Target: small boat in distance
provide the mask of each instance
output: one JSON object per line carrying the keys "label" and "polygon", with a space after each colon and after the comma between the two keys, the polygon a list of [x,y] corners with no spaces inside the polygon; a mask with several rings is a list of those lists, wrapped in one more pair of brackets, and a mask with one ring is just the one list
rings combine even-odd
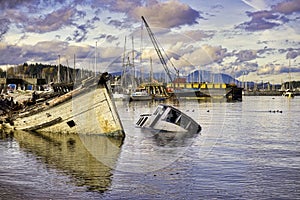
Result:
{"label": "small boat in distance", "polygon": [[293,98],[295,95],[293,91],[289,89],[287,89],[287,90],[283,92],[282,96],[290,98]]}
{"label": "small boat in distance", "polygon": [[290,98],[293,98],[295,95],[293,89],[293,85],[291,80],[290,67],[291,66],[290,59],[289,60],[289,74],[288,72],[289,76],[288,89],[287,89],[283,92],[282,96]]}
{"label": "small boat in distance", "polygon": [[201,129],[202,129],[200,125],[190,117],[176,108],[172,106],[163,104],[160,104],[153,113],[154,114],[142,114],[139,119],[136,123],[136,126],[140,128],[152,129],[153,130],[167,132],[185,132],[193,134],[200,133]]}
{"label": "small boat in distance", "polygon": [[138,89],[130,95],[130,100],[137,101],[143,101],[152,100],[153,97],[145,90],[138,90]]}

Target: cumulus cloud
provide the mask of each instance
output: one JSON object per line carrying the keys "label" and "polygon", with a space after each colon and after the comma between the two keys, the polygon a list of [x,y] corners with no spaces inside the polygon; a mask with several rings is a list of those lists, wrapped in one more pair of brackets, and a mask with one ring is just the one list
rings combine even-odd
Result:
{"label": "cumulus cloud", "polygon": [[[228,56],[227,49],[220,46],[214,46],[208,45],[196,46],[191,43],[186,43],[179,41],[172,44],[170,48],[166,49],[167,57],[163,54],[169,68],[171,70],[175,73],[175,70],[173,70],[173,65],[177,70],[178,68],[182,74],[186,70],[190,71],[195,69],[195,66],[205,66],[218,63],[222,63],[223,59]],[[148,59],[151,57],[154,63],[161,65],[157,55],[153,47],[149,48],[143,50],[143,54],[142,55],[143,59]],[[162,70],[164,68],[159,68]]]}
{"label": "cumulus cloud", "polygon": [[254,12],[249,12],[245,13],[252,19],[250,21],[246,22],[243,23],[235,27],[237,28],[246,29],[244,30],[251,31],[257,31],[269,29],[279,26],[286,23],[290,21],[287,17],[282,15],[290,15],[296,12],[300,12],[300,0],[291,0],[283,2],[277,4],[271,7],[271,10],[266,10]]}
{"label": "cumulus cloud", "polygon": [[[9,19],[9,24],[14,24],[20,29],[24,32],[30,32],[43,33],[60,29],[63,26],[71,24],[71,19],[77,14],[81,14],[73,8],[68,6],[64,7],[62,2],[58,1],[54,1],[48,2],[49,1],[31,0],[13,0],[11,1],[0,1],[0,18],[4,18]],[[55,9],[55,5],[57,8],[57,4],[61,9]],[[0,27],[4,27],[1,23]],[[44,6],[49,6],[48,8]]]}
{"label": "cumulus cloud", "polygon": [[224,58],[225,56],[226,58],[227,49],[220,46],[219,46],[204,45],[199,48],[191,49],[191,51],[182,55],[182,58],[185,60],[189,61],[191,64],[196,66],[200,65],[202,66],[207,65],[213,63],[221,63]]}
{"label": "cumulus cloud", "polygon": [[20,55],[22,54],[22,49],[16,46],[14,46],[8,45],[4,43],[0,43],[0,65],[14,64],[18,64],[23,62],[24,61]]}
{"label": "cumulus cloud", "polygon": [[0,28],[0,41],[2,40],[4,35],[6,34],[9,29],[9,23],[10,23],[8,19],[0,19],[0,25],[1,23]]}
{"label": "cumulus cloud", "polygon": [[71,5],[67,2],[61,1],[60,0],[48,2],[48,1],[29,0],[25,1],[11,1],[14,2],[18,2],[20,3],[15,5],[12,3],[4,3],[1,0],[0,6],[0,10],[3,9],[0,15],[3,19],[10,19],[4,23],[0,23],[0,39],[6,33],[10,26],[14,24],[21,32],[25,33],[29,33],[29,32],[41,34],[59,30],[63,28],[70,27],[74,27],[75,29],[72,36],[68,36],[66,41],[74,40],[73,41],[79,42],[83,41],[87,39],[87,34],[89,29],[93,29],[96,22],[100,20],[96,15],[94,18],[88,19],[83,23],[79,24],[78,21],[83,19],[87,16],[86,11],[78,10],[75,5]]}
{"label": "cumulus cloud", "polygon": [[267,64],[267,65],[259,67],[257,71],[257,74],[260,75],[266,75],[270,74],[274,75],[283,73],[296,72],[300,72],[300,69],[286,65],[272,64]]}
{"label": "cumulus cloud", "polygon": [[283,22],[287,22],[288,20],[286,17],[275,14],[273,12],[267,11],[258,11],[258,12],[251,13],[253,12],[247,12],[247,15],[252,18],[251,21],[247,22],[245,22],[237,26],[237,28],[242,28],[248,31],[256,31],[270,29],[277,26],[281,25]]}
{"label": "cumulus cloud", "polygon": [[186,36],[191,39],[195,41],[200,41],[204,39],[211,38],[213,37],[214,33],[215,32],[210,31],[194,30],[188,30],[190,31],[186,31],[182,33],[185,37]]}
{"label": "cumulus cloud", "polygon": [[19,7],[20,5],[33,6],[39,4],[39,0],[11,0],[7,1],[3,0],[4,1],[0,1],[0,10],[11,9],[13,9]]}
{"label": "cumulus cloud", "polygon": [[295,12],[299,12],[300,10],[300,0],[289,0],[289,1],[278,3],[277,5],[273,6],[272,5],[272,9],[274,12],[278,12],[283,14],[287,14],[287,15],[291,14]]}
{"label": "cumulus cloud", "polygon": [[242,50],[240,51],[236,54],[238,61],[242,62],[247,61],[253,60],[257,58],[257,51],[253,50]]}
{"label": "cumulus cloud", "polygon": [[137,20],[140,20],[141,16],[144,16],[149,23],[153,26],[167,28],[171,28],[180,26],[184,25],[188,25],[197,24],[197,19],[200,18],[200,13],[187,5],[180,2],[176,0],[172,0],[165,2],[155,2],[150,5],[133,8],[129,14]]}
{"label": "cumulus cloud", "polygon": [[291,50],[293,51],[289,51],[286,55],[286,58],[289,59],[294,59],[300,55],[300,50]]}
{"label": "cumulus cloud", "polygon": [[27,22],[23,22],[25,31],[43,33],[57,30],[64,26],[65,26],[69,25],[73,23],[73,18],[76,14],[76,9],[66,7],[52,12],[46,15],[42,18],[35,18],[31,19]]}
{"label": "cumulus cloud", "polygon": [[[41,62],[53,64],[57,64],[58,55],[60,55],[62,64],[64,65],[68,64],[66,60],[72,60],[75,53],[77,62],[77,63],[81,63],[82,67],[89,65],[91,59],[94,60],[95,47],[89,45],[81,46],[71,45],[67,42],[57,41],[43,41],[37,43],[34,45],[25,45],[21,46],[13,45],[9,45],[4,43],[0,43],[0,65],[15,64],[13,65],[21,64],[27,62]],[[121,56],[124,48],[110,47],[104,47],[98,46],[98,51],[99,61],[107,63],[114,62],[119,62],[121,61],[114,61]],[[119,67],[122,65],[118,65]]]}
{"label": "cumulus cloud", "polygon": [[[62,54],[66,54],[70,51],[70,47],[67,42],[51,41],[46,41],[42,42],[39,42],[33,46],[29,45],[18,46],[16,45],[0,44],[4,47],[0,49],[0,54],[3,59],[0,59],[1,61],[0,65],[11,64],[18,64],[31,61],[36,62],[47,62],[52,61],[57,59],[59,52]],[[70,54],[73,55],[74,53]]]}
{"label": "cumulus cloud", "polygon": [[[10,1],[0,1],[0,18],[2,23],[0,23],[0,39],[2,39],[9,29],[10,25],[14,24],[22,33],[29,32],[42,34],[58,30],[72,26],[76,28],[76,29],[72,35],[67,36],[66,41],[70,41],[81,42],[86,40],[89,29],[94,29],[94,23],[100,20],[97,16],[102,11],[98,8],[106,8],[110,12],[125,13],[124,17],[120,19],[110,19],[107,24],[122,28],[127,28],[132,26],[133,22],[141,21],[141,16],[145,15],[154,26],[158,26],[168,28],[181,26],[195,24],[200,16],[199,12],[184,4],[176,0],[172,0],[165,2],[160,2],[153,0],[145,2],[141,0],[124,1],[120,0],[113,1],[107,0],[98,1],[94,0],[88,3],[84,1],[67,2],[59,0],[50,1],[30,0],[12,0]],[[78,24],[79,19],[81,20],[87,17],[87,13],[82,10],[86,6],[90,7],[96,15],[93,19],[86,19],[84,23]],[[4,19],[10,19],[5,21]]]}

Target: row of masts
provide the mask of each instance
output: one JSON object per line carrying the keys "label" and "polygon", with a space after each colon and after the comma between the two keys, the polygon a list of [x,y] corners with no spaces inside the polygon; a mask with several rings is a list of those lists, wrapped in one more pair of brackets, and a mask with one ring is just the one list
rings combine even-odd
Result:
{"label": "row of masts", "polygon": [[[70,70],[68,59],[66,60],[67,66],[67,73],[65,81],[66,82],[68,83],[72,81],[75,83],[76,81],[76,56],[74,53],[74,64],[73,71],[72,80],[70,80]],[[58,62],[57,79],[57,83],[60,83],[62,81],[61,74],[61,68],[60,70],[61,64],[61,60],[60,62],[61,57],[62,56],[58,55]],[[97,74],[97,42],[96,40],[95,48],[94,65],[94,75],[96,78]],[[83,69],[80,69],[82,70],[78,70],[81,72],[80,79],[84,78],[83,77]]]}
{"label": "row of masts", "polygon": [[[60,68],[61,64],[60,63],[60,55],[58,55],[58,67],[57,78],[57,82],[60,83],[61,81],[60,70],[61,72]],[[73,82],[76,82],[76,68],[75,70],[76,62],[76,56],[74,53],[74,61],[73,76],[73,80],[74,78]],[[66,82],[70,82],[70,73],[68,59],[66,60],[67,64],[67,75],[66,79],[67,78]]]}

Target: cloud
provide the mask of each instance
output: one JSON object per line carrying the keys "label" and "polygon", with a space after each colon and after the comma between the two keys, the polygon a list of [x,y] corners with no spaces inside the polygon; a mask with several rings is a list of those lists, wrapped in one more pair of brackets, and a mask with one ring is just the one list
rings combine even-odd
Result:
{"label": "cloud", "polygon": [[[70,47],[67,42],[51,41],[46,41],[42,42],[39,42],[33,46],[29,45],[18,46],[16,45],[8,45],[4,43],[0,45],[4,47],[0,49],[0,56],[1,54],[0,61],[1,59],[0,65],[11,64],[20,64],[26,62],[52,62],[53,60],[57,60],[58,54],[68,54],[69,51],[70,53]],[[73,52],[71,55],[75,54]]]}
{"label": "cloud", "polygon": [[[168,49],[165,49],[167,54],[168,54],[168,58],[163,54],[165,60],[169,69],[173,73],[175,73],[173,66],[181,72],[179,73],[187,73],[199,67],[196,66],[205,67],[216,64],[221,63],[228,54],[227,49],[220,46],[203,45],[199,47],[194,45],[192,43],[188,43],[182,42],[178,40],[177,43],[173,43]],[[161,66],[160,60],[159,60],[153,47],[151,48],[144,49],[142,56],[144,61],[149,63],[149,58],[151,57],[153,61],[153,65],[160,66],[154,70],[164,70]]]}
{"label": "cloud", "polygon": [[277,26],[281,25],[282,22],[285,22],[289,20],[283,16],[278,15],[271,13],[273,12],[265,11],[259,11],[257,12],[251,13],[253,12],[247,12],[247,15],[252,18],[251,21],[247,22],[245,22],[235,27],[244,29],[248,31],[258,31],[262,30],[271,29]]}
{"label": "cloud", "polygon": [[294,59],[300,55],[300,50],[293,50],[289,51],[286,55],[286,59]]}
{"label": "cloud", "polygon": [[257,58],[257,51],[253,50],[242,50],[240,51],[236,54],[236,55],[239,62],[241,62],[253,60]]}
{"label": "cloud", "polygon": [[11,26],[15,25],[20,32],[27,33],[36,33],[40,34],[47,33],[71,27],[76,29],[73,33],[64,37],[58,34],[57,35],[61,38],[66,38],[65,41],[69,41],[82,42],[86,40],[90,29],[95,29],[95,24],[101,20],[97,16],[83,21],[86,18],[90,17],[91,13],[87,14],[85,8],[90,8],[93,13],[92,14],[100,14],[104,11],[101,9],[107,9],[108,12],[121,13],[126,14],[120,19],[115,19],[111,18],[108,22],[108,25],[111,25],[120,29],[131,28],[134,22],[141,21],[141,15],[150,16],[149,20],[152,24],[167,28],[195,24],[200,16],[199,12],[198,12],[187,5],[175,0],[164,2],[159,2],[155,0],[145,2],[140,0],[133,0],[129,1],[117,0],[113,1],[107,0],[98,1],[92,0],[88,3],[84,1],[79,1],[67,2],[59,0],[50,1],[30,0],[12,0],[10,1],[0,1],[0,22],[0,40],[3,38]]}
{"label": "cloud", "polygon": [[[24,32],[44,33],[53,31],[58,30],[64,26],[72,24],[73,20],[76,20],[76,15],[83,15],[71,6],[63,6],[64,2],[59,0],[51,1],[29,0],[11,0],[9,1],[0,1],[0,19],[8,19],[10,23],[0,23],[0,30],[5,28],[8,30],[9,27],[13,25],[21,32],[26,33]],[[3,35],[4,31],[1,31]]]}
{"label": "cloud", "polygon": [[113,11],[114,12],[123,12],[127,13],[128,12],[136,7],[141,7],[142,5],[141,0],[132,0],[128,1],[120,0],[117,0],[113,1],[108,1],[109,6],[109,10]]}
{"label": "cloud", "polygon": [[300,69],[295,67],[292,67],[287,65],[271,64],[267,64],[267,65],[259,67],[257,71],[257,74],[260,75],[268,75],[273,74],[271,75],[278,74],[293,72],[300,72]]}
{"label": "cloud", "polygon": [[[77,29],[73,31],[73,35],[66,38],[66,41],[72,41],[81,42],[87,39],[87,34],[89,29],[93,29],[96,22],[100,20],[96,15],[94,18],[89,19],[84,22],[80,24],[79,21],[82,21],[87,16],[86,11],[76,9],[76,1],[73,5],[67,2],[62,1],[58,0],[49,2],[47,1],[30,0],[32,1],[26,0],[28,1],[11,1],[15,3],[18,2],[19,4],[15,5],[12,3],[6,3],[6,4],[1,1],[0,8],[4,9],[0,15],[0,20],[3,18],[9,19],[8,23],[0,23],[0,37],[4,35],[7,31],[11,25],[15,25],[18,30],[24,33],[36,33],[40,34],[47,33],[63,29],[64,28],[73,27]],[[58,36],[62,38],[59,34]]]}
{"label": "cloud", "polygon": [[278,4],[271,7],[271,10],[266,10],[254,12],[249,12],[245,13],[252,19],[250,21],[246,22],[243,23],[235,27],[240,29],[244,29],[248,31],[259,31],[264,30],[271,29],[275,27],[280,26],[290,21],[286,16],[287,16],[300,11],[300,0],[292,0],[288,1],[279,3]]}
{"label": "cloud", "polygon": [[23,22],[25,31],[30,32],[44,33],[53,31],[58,30],[64,26],[71,25],[73,24],[73,17],[77,14],[76,9],[66,7],[61,9],[60,9],[48,14],[43,18],[35,18],[31,19],[27,22]]}
{"label": "cloud", "polygon": [[185,37],[186,36],[195,41],[200,41],[204,39],[211,38],[213,37],[214,33],[215,32],[210,31],[194,30],[188,30],[190,31],[186,31],[182,33]]}
{"label": "cloud", "polygon": [[10,23],[8,19],[0,19],[0,25],[1,23],[0,28],[0,41],[2,40],[5,34],[6,34],[9,29],[9,25]]}
{"label": "cloud", "polygon": [[33,6],[39,4],[39,0],[11,0],[7,1],[4,0],[0,1],[0,10],[11,9],[18,8],[21,4],[21,6],[25,5],[26,6]]}
{"label": "cloud", "polygon": [[22,53],[22,49],[16,46],[11,46],[4,43],[0,43],[0,65],[14,64],[18,64],[23,62],[23,60],[21,56],[20,56]]}
{"label": "cloud", "polygon": [[144,16],[148,23],[152,26],[167,28],[171,28],[180,26],[185,25],[189,25],[198,24],[197,19],[201,17],[199,12],[193,9],[187,5],[180,2],[176,0],[172,0],[165,2],[155,2],[150,5],[146,6],[142,6],[131,9],[133,10],[129,14],[137,20],[139,21],[141,18],[141,16]]}
{"label": "cloud", "polygon": [[[4,43],[0,43],[0,65],[4,65],[11,64],[16,65],[21,64],[27,62],[57,64],[58,56],[59,54],[61,58],[61,64],[66,65],[68,59],[70,64],[73,59],[74,55],[76,55],[76,63],[82,68],[87,68],[94,59],[95,53],[95,46],[85,45],[78,46],[76,45],[71,45],[67,42],[57,41],[43,41],[33,45],[25,45],[21,46],[13,45],[9,45]],[[106,62],[107,64],[115,62],[117,67],[118,65],[120,70],[121,68],[120,59],[118,60],[122,55],[123,51],[123,48],[113,47],[102,47],[99,45],[97,49],[99,59],[99,63],[101,60],[101,66],[104,67]]]}
{"label": "cloud", "polygon": [[197,65],[203,66],[208,65],[214,63],[221,63],[225,56],[226,58],[227,54],[227,49],[220,46],[219,46],[204,45],[199,48],[196,48],[190,49],[190,52],[188,52],[181,56],[182,59],[186,60],[192,65],[199,66]]}
{"label": "cloud", "polygon": [[256,9],[257,10],[261,10],[267,7],[267,6],[264,0],[242,0],[243,2],[252,7]]}
{"label": "cloud", "polygon": [[300,0],[289,0],[289,1],[278,3],[277,5],[273,6],[272,5],[272,9],[274,12],[278,12],[284,14],[289,15],[295,12],[300,12]]}

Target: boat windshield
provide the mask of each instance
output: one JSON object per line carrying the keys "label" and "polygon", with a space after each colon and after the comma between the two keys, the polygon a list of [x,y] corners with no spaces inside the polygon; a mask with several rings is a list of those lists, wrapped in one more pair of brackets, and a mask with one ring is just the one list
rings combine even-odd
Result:
{"label": "boat windshield", "polygon": [[165,110],[166,108],[163,106],[158,106],[154,113],[152,114],[154,115],[158,115],[156,114],[161,113],[162,114]]}
{"label": "boat windshield", "polygon": [[177,120],[176,119],[181,116],[180,112],[179,112],[175,110],[171,109],[168,114],[166,118],[166,121],[173,123],[176,123]]}

